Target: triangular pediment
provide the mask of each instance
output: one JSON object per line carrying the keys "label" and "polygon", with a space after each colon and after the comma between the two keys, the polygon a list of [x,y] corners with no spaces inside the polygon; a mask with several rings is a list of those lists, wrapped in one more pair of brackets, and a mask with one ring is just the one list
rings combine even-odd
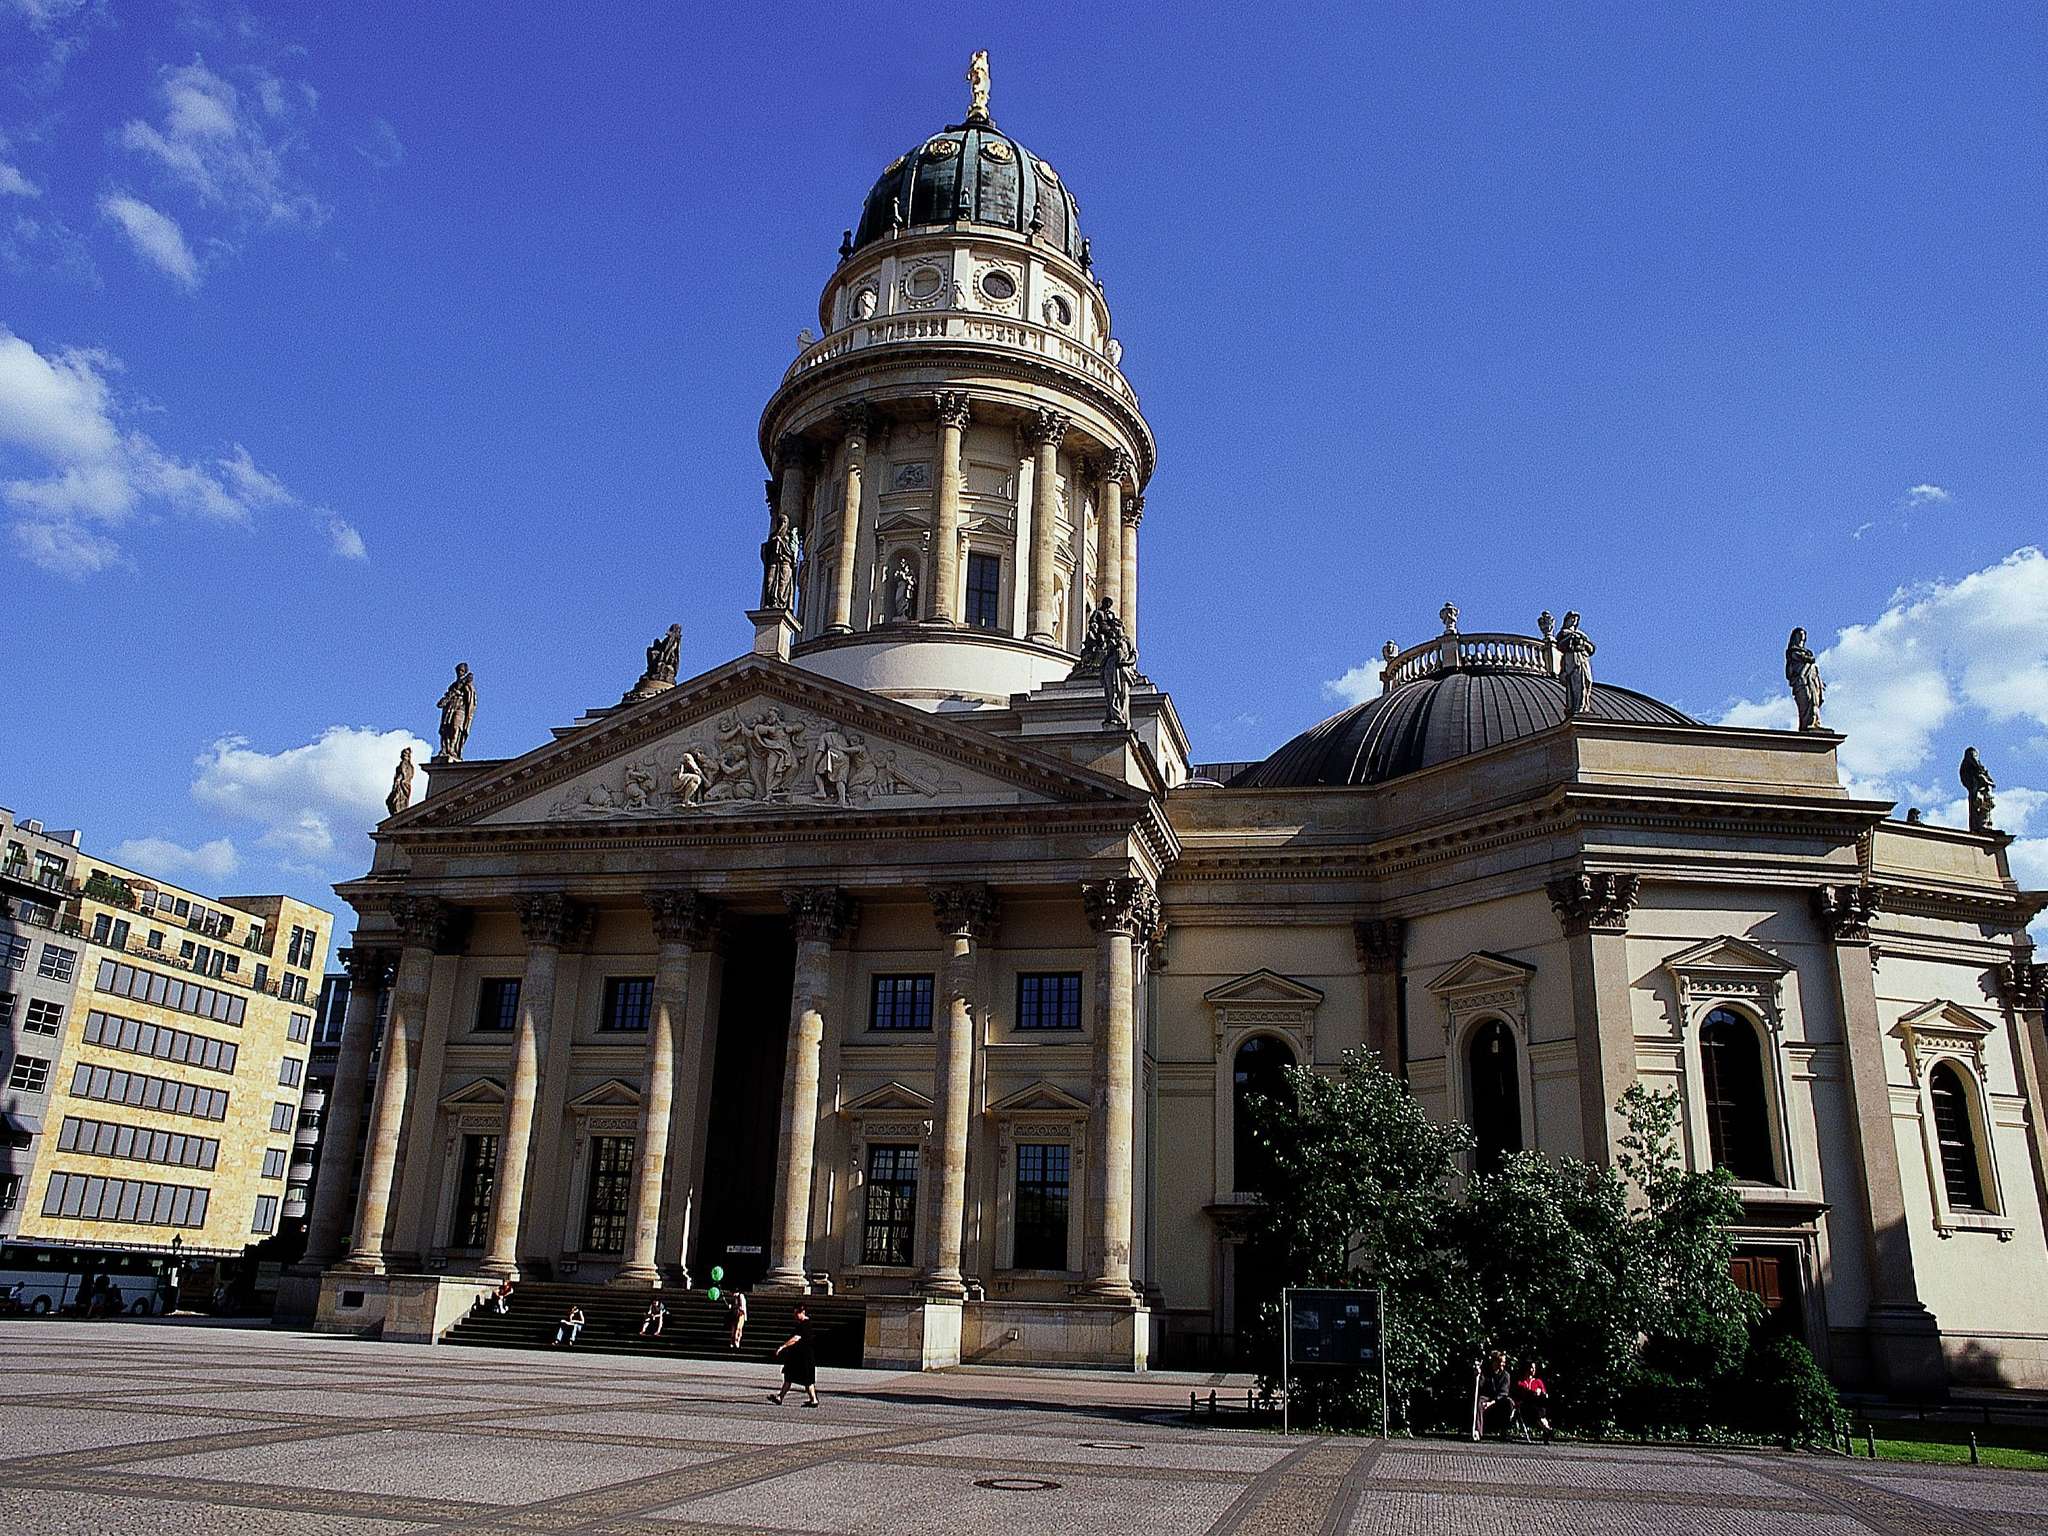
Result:
{"label": "triangular pediment", "polygon": [[566,1107],[572,1111],[597,1111],[636,1108],[641,1104],[641,1094],[635,1086],[613,1077],[602,1082],[571,1099]]}
{"label": "triangular pediment", "polygon": [[912,1112],[928,1115],[933,1109],[933,1101],[927,1096],[900,1082],[893,1080],[848,1102],[844,1107],[848,1113],[885,1112]]}
{"label": "triangular pediment", "polygon": [[1321,990],[1279,974],[1269,969],[1261,969],[1216,986],[1203,994],[1204,1001],[1212,1005],[1271,1003],[1288,1003],[1313,1007],[1323,1000],[1325,994]]}
{"label": "triangular pediment", "polygon": [[1089,1104],[1051,1083],[1041,1079],[989,1105],[988,1112],[994,1114],[1009,1114],[1039,1112],[1086,1114],[1090,1108]]}
{"label": "triangular pediment", "polygon": [[1144,792],[1076,766],[1048,752],[976,729],[962,717],[930,714],[768,657],[748,655],[648,699],[613,708],[521,757],[490,765],[443,795],[435,795],[383,825],[381,836],[455,827],[643,823],[654,826],[794,816],[828,821],[853,814],[964,807],[1142,803]]}
{"label": "triangular pediment", "polygon": [[1427,990],[1440,996],[1472,989],[1487,989],[1505,986],[1524,986],[1536,970],[1534,966],[1492,952],[1473,952],[1445,969],[1427,984]]}
{"label": "triangular pediment", "polygon": [[1663,967],[1673,973],[1753,973],[1775,976],[1787,975],[1793,968],[1778,956],[1756,944],[1733,935],[1723,935],[1695,945],[1668,958]]}
{"label": "triangular pediment", "polygon": [[1893,1029],[1895,1035],[1913,1035],[1929,1039],[1939,1037],[1955,1041],[1980,1042],[1992,1032],[1993,1026],[1972,1010],[1951,1001],[1935,1000],[1906,1014]]}
{"label": "triangular pediment", "polygon": [[503,1106],[507,1096],[503,1085],[495,1079],[486,1077],[473,1080],[442,1097],[438,1106],[444,1110]]}

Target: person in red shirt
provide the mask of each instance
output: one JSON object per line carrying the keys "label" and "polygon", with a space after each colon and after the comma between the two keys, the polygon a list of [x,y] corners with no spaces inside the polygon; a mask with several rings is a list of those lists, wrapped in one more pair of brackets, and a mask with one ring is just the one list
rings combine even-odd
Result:
{"label": "person in red shirt", "polygon": [[1540,1361],[1531,1358],[1527,1363],[1523,1372],[1514,1384],[1514,1393],[1523,1422],[1541,1429],[1545,1442],[1550,1443],[1554,1438],[1554,1432],[1550,1419],[1550,1397]]}

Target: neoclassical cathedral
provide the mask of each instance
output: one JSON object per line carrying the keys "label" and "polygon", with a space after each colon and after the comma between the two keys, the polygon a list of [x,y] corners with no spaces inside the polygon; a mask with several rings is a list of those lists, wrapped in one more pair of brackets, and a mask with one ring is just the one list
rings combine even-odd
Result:
{"label": "neoclassical cathedral", "polygon": [[977,67],[972,109],[883,168],[822,289],[819,329],[766,401],[759,444],[772,476],[752,651],[679,681],[672,633],[616,705],[587,712],[515,758],[463,758],[470,699],[458,686],[425,797],[378,826],[372,870],[338,889],[357,912],[349,1009],[310,1234],[323,1325],[432,1338],[500,1276],[644,1288],[726,1284],[860,1300],[868,1362],[1222,1363],[1272,1281],[1244,1256],[1245,1096],[1363,1046],[1397,1067],[1435,1115],[1472,1124],[1484,1159],[1521,1149],[1610,1161],[1620,1093],[1638,1080],[1681,1095],[1685,1157],[1730,1168],[1743,1193],[1739,1275],[1843,1382],[1925,1394],[1962,1381],[2048,1385],[2048,1137],[2042,1122],[2044,976],[2024,929],[2048,898],[2015,886],[2002,834],[1906,822],[1841,787],[1835,733],[1716,727],[1592,674],[1576,615],[1528,634],[1468,631],[1447,605],[1439,632],[1384,653],[1383,690],[1253,763],[1200,765],[1158,675],[1199,657],[1145,656],[1140,533],[1156,452],[1069,188],[1052,165],[995,125]]}

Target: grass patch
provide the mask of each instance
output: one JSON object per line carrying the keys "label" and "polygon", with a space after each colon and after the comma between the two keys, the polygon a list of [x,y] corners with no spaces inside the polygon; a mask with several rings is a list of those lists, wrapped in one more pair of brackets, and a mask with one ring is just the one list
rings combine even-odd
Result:
{"label": "grass patch", "polygon": [[[1970,1461],[1968,1426],[1880,1421],[1875,1422],[1877,1459],[1941,1465],[1967,1465]],[[1978,1429],[1980,1464],[2010,1470],[2048,1471],[2048,1432],[2021,1426],[1993,1426]],[[1866,1454],[1865,1426],[1860,1422],[1856,1425],[1855,1452],[1859,1458]]]}

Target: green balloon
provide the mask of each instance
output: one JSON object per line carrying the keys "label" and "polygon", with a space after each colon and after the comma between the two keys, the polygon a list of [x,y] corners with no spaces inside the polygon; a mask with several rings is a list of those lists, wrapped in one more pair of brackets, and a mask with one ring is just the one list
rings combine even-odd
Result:
{"label": "green balloon", "polygon": [[706,1295],[708,1300],[715,1303],[720,1299],[721,1293],[719,1289],[715,1284],[707,1289]]}
{"label": "green balloon", "polygon": [[722,1282],[724,1278],[724,1272],[722,1266],[714,1265],[710,1272],[710,1279],[715,1284]]}

